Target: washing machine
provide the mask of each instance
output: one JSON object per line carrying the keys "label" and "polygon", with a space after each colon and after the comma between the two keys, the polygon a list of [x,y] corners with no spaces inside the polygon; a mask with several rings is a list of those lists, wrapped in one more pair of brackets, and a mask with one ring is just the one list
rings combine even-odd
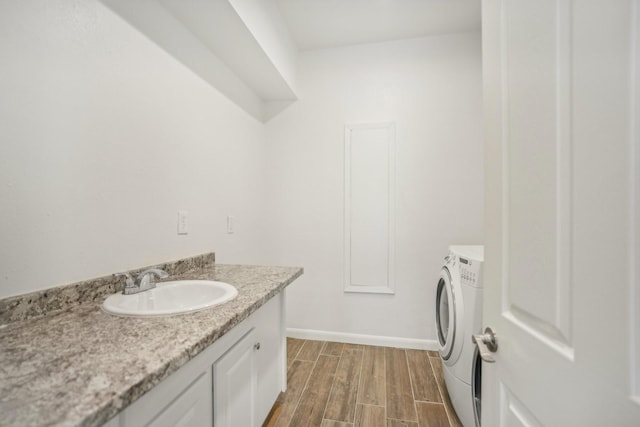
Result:
{"label": "washing machine", "polygon": [[482,266],[484,258],[484,247],[477,245],[466,245],[464,246],[449,246],[449,253],[441,270],[436,293],[436,326],[440,355],[442,359],[444,377],[452,404],[460,420],[465,427],[479,426],[479,416],[474,414],[480,407],[480,396],[473,393],[472,381],[477,392],[480,373],[474,365],[475,359],[475,347],[471,339],[472,334],[481,334],[482,324]]}

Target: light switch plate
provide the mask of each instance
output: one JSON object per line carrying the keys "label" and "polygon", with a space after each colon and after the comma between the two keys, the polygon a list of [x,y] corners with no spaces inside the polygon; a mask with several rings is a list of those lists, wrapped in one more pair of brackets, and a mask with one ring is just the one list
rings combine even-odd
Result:
{"label": "light switch plate", "polygon": [[178,234],[180,235],[184,235],[188,234],[188,212],[184,210],[179,210],[178,213]]}
{"label": "light switch plate", "polygon": [[234,232],[234,217],[232,216],[227,216],[227,233],[229,234],[233,234]]}

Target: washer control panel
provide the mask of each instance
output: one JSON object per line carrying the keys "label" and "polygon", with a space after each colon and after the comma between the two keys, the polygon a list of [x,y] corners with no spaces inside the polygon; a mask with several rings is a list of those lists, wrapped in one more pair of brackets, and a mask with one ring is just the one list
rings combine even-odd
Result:
{"label": "washer control panel", "polygon": [[462,284],[473,286],[475,287],[479,286],[480,277],[481,273],[481,263],[461,256],[458,258],[459,264],[459,268],[461,280]]}

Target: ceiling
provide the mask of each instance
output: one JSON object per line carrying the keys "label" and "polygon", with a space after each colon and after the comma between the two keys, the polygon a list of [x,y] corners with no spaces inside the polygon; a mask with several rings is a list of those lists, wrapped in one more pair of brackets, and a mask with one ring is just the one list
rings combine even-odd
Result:
{"label": "ceiling", "polygon": [[275,0],[287,25],[290,33],[299,50],[319,49],[353,44],[385,41],[456,32],[480,31],[481,7],[480,0]]}

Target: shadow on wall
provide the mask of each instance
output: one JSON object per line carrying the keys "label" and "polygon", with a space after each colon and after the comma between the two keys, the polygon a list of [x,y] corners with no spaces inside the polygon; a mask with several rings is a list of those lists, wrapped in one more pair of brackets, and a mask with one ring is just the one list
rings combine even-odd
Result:
{"label": "shadow on wall", "polygon": [[259,121],[266,122],[297,100],[291,85],[278,70],[246,24],[228,1],[200,2],[184,2],[177,0],[145,0],[132,2],[127,0],[99,0],[106,6],[142,33],[177,60],[210,84],[225,96]]}

